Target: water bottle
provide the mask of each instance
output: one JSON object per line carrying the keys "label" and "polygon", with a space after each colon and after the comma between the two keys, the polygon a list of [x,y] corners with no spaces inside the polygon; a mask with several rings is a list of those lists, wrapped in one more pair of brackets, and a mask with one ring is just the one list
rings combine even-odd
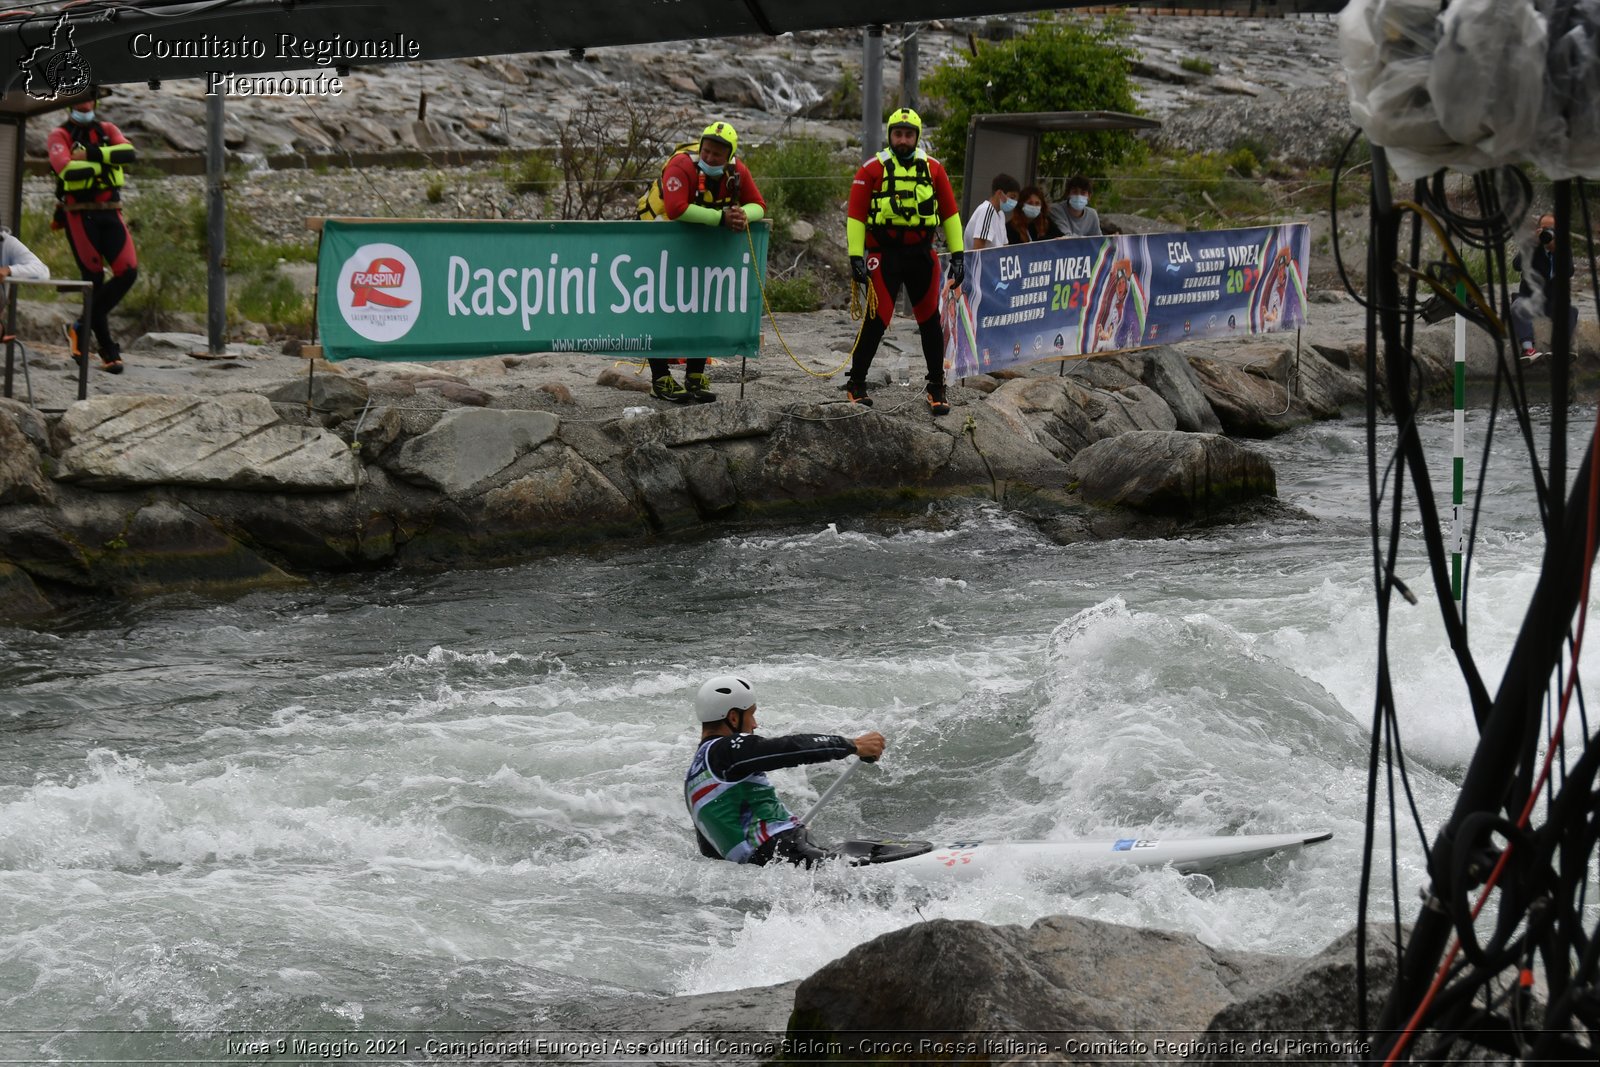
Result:
{"label": "water bottle", "polygon": [[910,357],[907,352],[901,351],[897,356],[897,377],[901,386],[907,388],[910,384],[909,377]]}
{"label": "water bottle", "polygon": [[646,406],[631,406],[624,408],[623,413],[624,418],[630,419],[650,413],[652,409]]}

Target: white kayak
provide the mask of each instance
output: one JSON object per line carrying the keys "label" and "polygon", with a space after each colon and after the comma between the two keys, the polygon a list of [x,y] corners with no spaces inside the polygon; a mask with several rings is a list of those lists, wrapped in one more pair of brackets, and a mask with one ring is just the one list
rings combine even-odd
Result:
{"label": "white kayak", "polygon": [[1060,871],[1119,865],[1147,867],[1171,866],[1186,873],[1246,862],[1330,839],[1332,832],[1318,830],[1297,833],[1178,838],[1122,838],[1092,841],[955,841],[942,844],[908,840],[846,841],[830,849],[854,867],[892,866],[921,878],[971,877],[1001,868],[1021,868]]}

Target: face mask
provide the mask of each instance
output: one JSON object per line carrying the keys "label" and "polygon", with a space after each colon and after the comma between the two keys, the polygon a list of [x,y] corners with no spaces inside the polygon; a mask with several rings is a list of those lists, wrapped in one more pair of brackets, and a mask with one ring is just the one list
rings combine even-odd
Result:
{"label": "face mask", "polygon": [[713,166],[699,160],[697,164],[702,173],[709,177],[719,177],[723,175],[725,168],[725,164]]}
{"label": "face mask", "polygon": [[1008,198],[1003,200],[1000,206],[1002,212],[1006,213],[1010,213],[1015,210],[1018,202],[1015,198]]}
{"label": "face mask", "polygon": [[1040,215],[1042,210],[1040,205],[1030,203],[1023,206],[1022,210],[1025,216],[1029,219],[1036,219]]}
{"label": "face mask", "polygon": [[1073,210],[1082,211],[1088,206],[1088,197],[1083,195],[1073,195],[1068,198],[1069,205]]}
{"label": "face mask", "polygon": [[80,124],[89,124],[95,121],[95,111],[92,109],[86,111],[72,110],[69,114],[71,121]]}

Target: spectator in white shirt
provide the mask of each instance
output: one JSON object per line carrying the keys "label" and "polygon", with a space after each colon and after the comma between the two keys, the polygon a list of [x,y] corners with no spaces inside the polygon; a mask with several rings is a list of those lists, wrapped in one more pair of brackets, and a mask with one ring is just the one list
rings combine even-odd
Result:
{"label": "spectator in white shirt", "polygon": [[0,281],[13,276],[26,279],[45,279],[49,277],[49,268],[23,242],[4,227],[0,225]]}
{"label": "spectator in white shirt", "polygon": [[968,250],[978,250],[988,247],[1003,247],[1007,244],[1006,225],[1006,216],[1016,209],[1021,187],[1017,179],[1007,174],[996,175],[991,184],[991,196],[974,210],[963,234]]}

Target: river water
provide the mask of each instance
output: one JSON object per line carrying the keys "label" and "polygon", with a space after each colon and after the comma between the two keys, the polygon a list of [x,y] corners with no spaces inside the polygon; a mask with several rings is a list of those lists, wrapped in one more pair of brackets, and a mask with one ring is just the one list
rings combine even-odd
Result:
{"label": "river water", "polygon": [[[1057,912],[1185,931],[1219,947],[1310,955],[1355,923],[1375,642],[1362,427],[1331,422],[1256,444],[1278,467],[1283,508],[1177,539],[1056,546],[1018,515],[978,502],[946,503],[894,524],[856,518],[568,555],[501,569],[349,576],[223,603],[176,596],[78,614],[48,631],[0,629],[0,1016],[5,1059],[203,1056],[218,1031],[488,1029],[536,1025],[543,1011],[602,993],[703,993],[791,980],[920,915],[1023,924]],[[701,679],[731,670],[757,685],[764,731],[885,732],[887,756],[855,777],[818,821],[817,834],[1056,839],[1333,830],[1331,843],[1205,877],[1158,870],[1078,877],[1023,870],[972,883],[916,887],[892,875],[739,868],[696,856],[680,789],[694,741],[689,700]],[[1430,829],[1447,813],[1475,735],[1410,523],[1400,572],[1423,602],[1395,608],[1391,641],[1414,788]],[[1525,468],[1508,439],[1493,469],[1471,585],[1471,634],[1493,689],[1532,587],[1543,548]],[[776,772],[778,788],[803,809],[844,764]],[[1424,427],[1447,493],[1449,418]],[[1406,913],[1422,880],[1418,848],[1398,856]]]}

